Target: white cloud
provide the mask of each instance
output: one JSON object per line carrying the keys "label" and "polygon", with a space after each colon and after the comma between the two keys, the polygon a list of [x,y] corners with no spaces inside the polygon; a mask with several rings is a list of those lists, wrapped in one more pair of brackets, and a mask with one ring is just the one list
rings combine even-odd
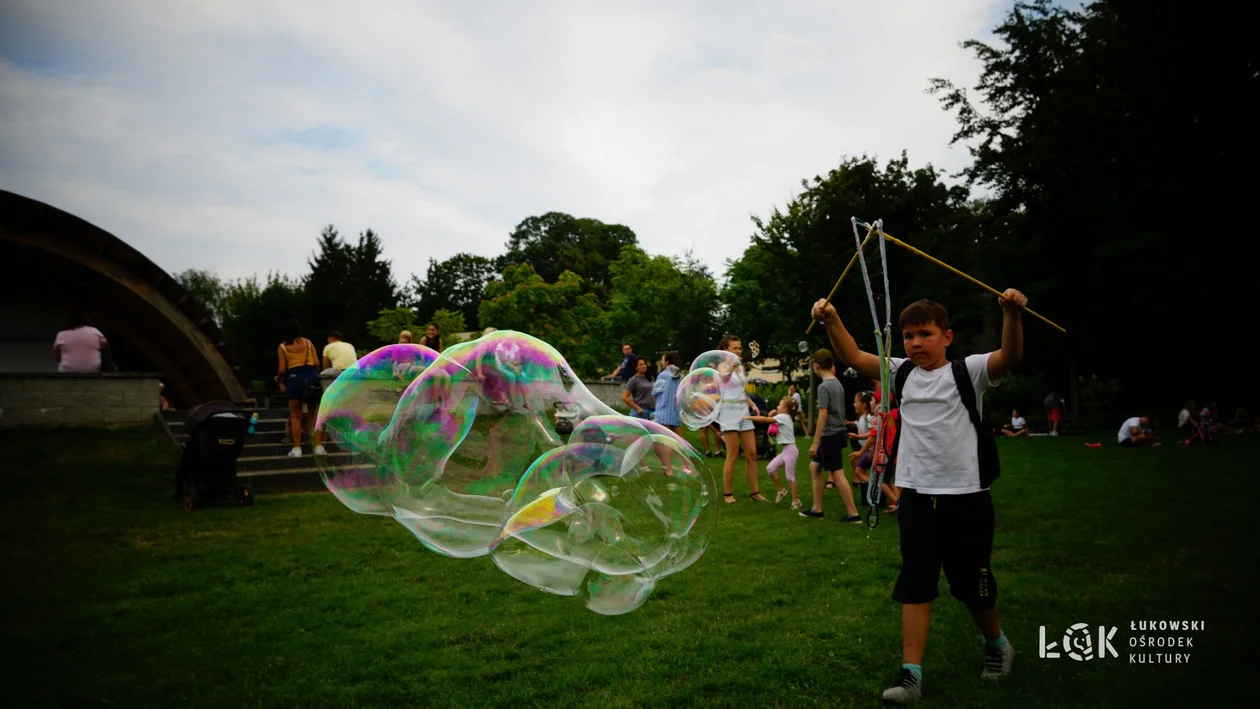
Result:
{"label": "white cloud", "polygon": [[649,251],[676,255],[692,247],[717,273],[747,246],[750,214],[764,214],[799,191],[799,180],[829,171],[846,155],[873,154],[886,161],[906,149],[914,166],[929,162],[954,172],[967,163],[966,150],[947,146],[956,125],[924,89],[933,75],[973,84],[979,67],[958,42],[987,35],[1009,4],[987,0],[839,3],[809,1],[662,3],[567,2],[517,3],[328,2],[324,1],[149,3],[141,0],[83,3],[25,0],[0,9],[0,187],[44,201],[114,232],[170,271],[207,266],[230,278],[274,270],[300,274],[320,228],[331,221],[346,235],[371,227],[381,234],[399,280],[461,250],[494,256],[520,219],[553,210],[629,225]]}

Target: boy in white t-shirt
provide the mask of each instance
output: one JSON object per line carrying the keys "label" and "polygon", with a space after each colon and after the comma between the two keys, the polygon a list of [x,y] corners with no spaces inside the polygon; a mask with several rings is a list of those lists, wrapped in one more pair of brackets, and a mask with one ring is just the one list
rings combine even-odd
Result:
{"label": "boy in white t-shirt", "polygon": [[[1028,299],[1018,291],[1010,288],[998,299],[1003,309],[1002,345],[996,352],[969,356],[956,366],[945,355],[953,339],[946,309],[938,303],[921,299],[901,312],[900,325],[907,359],[891,358],[896,382],[892,405],[899,412],[895,445],[896,485],[902,489],[899,507],[901,570],[892,597],[902,605],[903,663],[897,682],[883,693],[883,699],[904,704],[921,698],[923,683],[922,663],[930,626],[931,602],[937,597],[940,572],[943,566],[952,594],[966,605],[985,639],[982,678],[996,678],[1010,673],[1014,652],[1001,629],[996,607],[997,585],[989,567],[996,518],[988,488],[998,472],[991,434],[979,417],[984,391],[995,384],[1022,358],[1023,340],[1020,313]],[[821,298],[812,308],[812,317],[825,325],[833,348],[842,361],[873,380],[880,376],[880,358],[860,350],[831,304]],[[967,403],[977,410],[973,421]]]}

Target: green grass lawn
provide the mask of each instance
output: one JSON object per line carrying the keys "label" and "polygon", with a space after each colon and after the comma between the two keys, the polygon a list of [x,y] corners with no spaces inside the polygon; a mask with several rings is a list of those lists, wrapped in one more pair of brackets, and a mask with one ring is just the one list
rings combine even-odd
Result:
{"label": "green grass lawn", "polygon": [[[328,494],[261,495],[253,508],[213,508],[185,514],[169,499],[174,452],[150,431],[5,432],[0,522],[4,574],[0,705],[48,708],[105,698],[118,707],[637,706],[874,706],[901,664],[899,607],[888,598],[899,566],[895,516],[875,529],[802,518],[783,505],[751,503],[737,470],[738,505],[721,505],[716,534],[707,554],[692,568],[663,580],[645,606],[626,616],[605,617],[586,611],[578,600],[541,593],[501,573],[488,559],[452,560],[429,553],[394,521],[351,513]],[[1206,704],[1205,691],[1245,706],[1257,626],[1255,527],[1246,521],[1257,496],[1258,438],[1235,436],[1219,449],[1123,450],[1102,432],[1107,447],[1089,450],[1078,437],[1000,440],[1005,472],[993,490],[999,517],[994,564],[1005,630],[1017,651],[1013,675],[995,683],[980,680],[981,639],[943,581],[924,668],[928,706],[1189,706]],[[1130,620],[1203,620],[1207,629],[1193,634],[1189,665],[1129,665]],[[1084,662],[1038,658],[1038,626],[1054,640],[1076,622],[1121,626],[1113,641],[1121,658]],[[832,496],[826,510],[838,518],[839,498]]]}

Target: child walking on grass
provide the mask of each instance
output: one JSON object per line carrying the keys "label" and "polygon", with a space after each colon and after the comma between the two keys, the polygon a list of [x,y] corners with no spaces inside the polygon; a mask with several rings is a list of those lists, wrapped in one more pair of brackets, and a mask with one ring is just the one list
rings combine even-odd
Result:
{"label": "child walking on grass", "polygon": [[[940,572],[943,566],[952,595],[965,604],[983,636],[984,656],[981,678],[994,679],[1011,673],[1014,651],[1001,629],[996,604],[998,585],[989,566],[996,518],[989,488],[1000,474],[994,437],[980,416],[983,394],[1022,358],[1023,342],[1020,313],[1028,298],[1011,288],[998,299],[1003,311],[1001,349],[951,362],[945,353],[953,338],[946,309],[934,301],[919,300],[903,310],[899,319],[907,359],[891,358],[894,380],[889,410],[899,410],[893,450],[898,485],[902,488],[899,520],[902,566],[891,597],[902,605],[903,662],[897,681],[882,694],[885,700],[905,704],[922,698],[923,662],[929,631],[932,600],[937,598]],[[828,300],[818,300],[810,315],[823,323],[839,359],[871,379],[880,376],[880,357],[861,351]]]}
{"label": "child walking on grass", "polygon": [[[779,503],[789,491],[792,498],[791,509],[798,510],[802,505],[799,497],[795,471],[799,453],[795,440],[794,420],[799,411],[793,397],[789,395],[782,398],[772,417],[764,416],[744,416],[746,420],[763,423],[770,423],[777,426],[776,442],[780,447],[778,455],[768,464],[767,471],[777,490],[775,504]],[[785,489],[776,472],[782,467],[790,489]]]}

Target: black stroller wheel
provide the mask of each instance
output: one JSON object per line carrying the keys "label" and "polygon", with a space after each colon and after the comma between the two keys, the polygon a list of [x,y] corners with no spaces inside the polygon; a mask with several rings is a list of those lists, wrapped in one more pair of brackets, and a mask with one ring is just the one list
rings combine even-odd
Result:
{"label": "black stroller wheel", "polygon": [[195,487],[189,486],[184,489],[182,501],[182,506],[185,512],[191,512],[197,505],[199,496]]}

